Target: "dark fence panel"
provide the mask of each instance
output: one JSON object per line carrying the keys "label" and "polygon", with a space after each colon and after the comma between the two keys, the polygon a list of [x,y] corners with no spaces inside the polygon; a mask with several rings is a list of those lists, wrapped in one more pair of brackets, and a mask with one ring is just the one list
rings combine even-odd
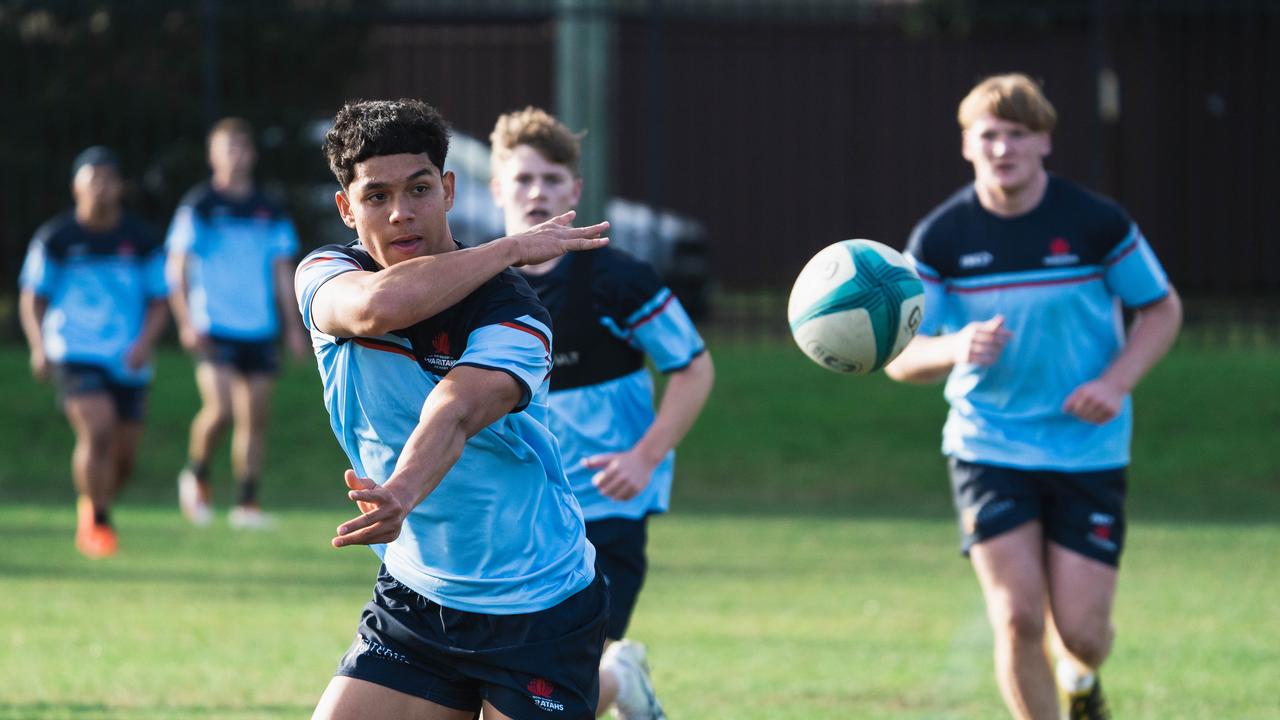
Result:
{"label": "dark fence panel", "polygon": [[[986,74],[1020,69],[1042,80],[1061,115],[1049,167],[1119,199],[1141,223],[1189,303],[1188,317],[1238,317],[1280,328],[1280,249],[1269,235],[1280,223],[1276,84],[1280,74],[1280,10],[1270,2],[1223,2],[936,0],[921,2],[637,2],[574,6],[615,18],[610,181],[614,194],[698,220],[706,230],[709,280],[718,289],[713,317],[726,323],[784,333],[779,304],[800,266],[818,248],[845,237],[868,237],[901,247],[914,222],[969,177],[954,119],[955,105],[971,85]],[[318,132],[342,101],[351,97],[416,96],[432,101],[466,134],[483,142],[498,113],[528,104],[553,105],[557,3],[265,0],[253,2],[0,1],[0,61],[13,70],[1,78],[0,152],[7,180],[0,202],[0,275],[8,279],[0,313],[12,313],[12,290],[26,242],[37,225],[69,203],[66,167],[77,150],[96,141],[115,145],[124,155],[131,205],[161,229],[183,191],[205,175],[203,137],[209,121],[221,114],[243,114],[260,128],[260,176],[288,200],[310,245],[345,234],[331,208],[332,183],[319,153]],[[1118,81],[1118,114],[1099,112],[1099,73],[1105,69]]]}

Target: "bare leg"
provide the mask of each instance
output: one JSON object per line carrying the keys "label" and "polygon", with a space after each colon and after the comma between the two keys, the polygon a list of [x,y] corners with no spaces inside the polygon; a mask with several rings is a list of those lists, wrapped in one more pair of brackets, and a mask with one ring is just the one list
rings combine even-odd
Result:
{"label": "bare leg", "polygon": [[136,462],[136,455],[143,428],[142,423],[135,421],[127,421],[118,423],[114,437],[114,483],[112,493],[112,498],[117,497],[132,475]]}
{"label": "bare leg", "polygon": [[1114,629],[1111,619],[1117,580],[1117,569],[1111,566],[1051,543],[1048,550],[1048,581],[1050,605],[1054,623],[1058,631],[1061,655],[1076,666],[1080,675],[1096,671],[1109,655],[1114,639]]}
{"label": "bare leg", "polygon": [[1026,720],[1057,720],[1058,706],[1055,682],[1044,649],[1046,575],[1044,542],[1040,522],[1030,522],[1000,536],[975,545],[971,551],[971,559],[985,596],[989,620],[994,632],[996,674],[1005,702],[1014,717]]}
{"label": "bare leg", "polygon": [[197,385],[202,402],[202,406],[193,420],[190,433],[189,458],[199,463],[207,463],[213,449],[221,438],[223,432],[231,419],[231,372],[229,368],[202,361],[197,365],[196,372]]}
{"label": "bare leg", "polygon": [[248,376],[234,375],[231,380],[231,401],[234,424],[232,440],[232,460],[233,470],[238,480],[259,478],[263,462],[267,424],[269,415],[271,395],[275,378],[266,374],[253,374]]}
{"label": "bare leg", "polygon": [[[364,720],[368,718],[393,718],[407,720],[473,720],[475,713],[453,709],[373,683],[343,676],[335,676],[330,682],[313,713],[312,720]],[[504,717],[486,704],[485,716],[496,720]]]}
{"label": "bare leg", "polygon": [[[619,690],[619,680],[615,674],[601,665],[599,679],[600,688],[596,716],[602,716],[615,701]],[[606,650],[614,640],[607,638],[604,646]]]}
{"label": "bare leg", "polygon": [[72,471],[74,483],[79,494],[89,499],[96,511],[106,512],[109,508],[115,491],[115,474],[114,435],[117,422],[114,404],[109,394],[101,391],[68,397],[64,402],[64,408],[75,435],[75,443],[72,459]]}

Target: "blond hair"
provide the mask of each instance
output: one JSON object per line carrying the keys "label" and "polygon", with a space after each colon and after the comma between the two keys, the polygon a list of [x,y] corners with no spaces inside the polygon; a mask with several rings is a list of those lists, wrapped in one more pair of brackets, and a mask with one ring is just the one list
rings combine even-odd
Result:
{"label": "blond hair", "polygon": [[1057,116],[1056,111],[1036,82],[1021,72],[988,77],[976,85],[960,103],[957,114],[957,119],[962,129],[967,130],[978,118],[988,114],[1005,121],[1020,123],[1034,132],[1051,133],[1056,125]]}
{"label": "blond hair", "polygon": [[580,142],[585,133],[573,133],[561,122],[541,108],[529,106],[522,110],[506,113],[499,117],[490,136],[492,150],[491,161],[495,171],[512,153],[518,145],[529,145],[550,162],[566,166],[575,178],[579,176]]}

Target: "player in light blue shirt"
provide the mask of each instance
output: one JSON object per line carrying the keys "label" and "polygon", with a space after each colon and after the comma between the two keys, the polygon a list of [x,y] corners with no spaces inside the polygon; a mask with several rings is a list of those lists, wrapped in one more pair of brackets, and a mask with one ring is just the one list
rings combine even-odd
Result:
{"label": "player in light blue shirt", "polygon": [[226,118],[216,123],[208,135],[208,158],[213,176],[188,192],[174,214],[167,237],[168,273],[172,283],[171,304],[182,344],[196,358],[196,378],[202,405],[191,424],[187,463],[178,478],[180,507],[187,518],[199,526],[212,521],[209,475],[210,454],[229,425],[233,426],[232,467],[236,480],[236,500],[228,519],[235,528],[262,529],[273,524],[259,507],[259,489],[271,395],[278,368],[277,338],[282,335],[296,358],[307,355],[306,338],[292,308],[292,271],[298,243],[293,224],[283,209],[254,185],[253,171],[256,159],[251,125],[239,118]]}
{"label": "player in light blue shirt", "polygon": [[[1110,652],[1114,636],[1111,614],[1125,529],[1124,505],[1131,425],[1130,391],[1172,345],[1181,323],[1181,302],[1136,223],[1119,206],[1043,169],[1057,115],[1037,84],[1022,74],[991,77],[976,86],[959,106],[964,157],[973,164],[975,178],[918,224],[906,247],[926,287],[925,315],[920,333],[885,371],[894,379],[923,383],[947,378],[945,393],[951,408],[942,436],[966,550],[982,586],[995,636],[997,676],[1008,707],[1015,717],[1058,718],[1056,680],[1044,653],[1046,614],[1053,620],[1058,685],[1069,698],[1069,717],[1080,720],[1111,717],[1095,673]],[[1121,306],[1135,312],[1126,339]]]}
{"label": "player in light blue shirt", "polygon": [[[679,302],[648,265],[610,247],[597,252],[563,256],[521,270],[550,312],[557,339],[550,399],[551,427],[559,441],[570,481],[587,521],[587,535],[596,549],[598,565],[609,581],[611,614],[607,635],[610,643],[602,661],[600,714],[613,705],[626,720],[657,719],[665,716],[652,688],[644,646],[623,639],[646,573],[647,516],[669,509],[675,448],[697,419],[714,383],[714,368],[703,340]],[[492,134],[493,196],[504,212],[506,233],[517,233],[576,207],[583,182],[578,173],[579,137],[545,111],[532,107],[500,116]],[[655,413],[653,380],[644,363],[647,356],[669,381]]]}
{"label": "player in light blue shirt", "polygon": [[445,215],[453,203],[454,175],[444,170],[449,130],[436,110],[417,100],[351,102],[337,114],[324,148],[341,188],[335,198],[341,217],[359,236],[349,245],[323,247],[307,256],[296,270],[297,303],[312,339],[334,432],[352,464],[344,479],[362,514],[341,524],[333,546],[365,544],[376,548],[385,563],[355,638],[316,710],[316,718],[465,718],[482,711],[490,718],[591,718],[598,692],[597,670],[608,607],[578,506],[564,476],[557,445],[546,425],[546,383],[553,343],[549,318],[526,283],[507,266],[545,261],[567,251],[599,248],[607,224],[572,229],[568,213],[520,234],[464,251],[453,241]]}
{"label": "player in light blue shirt", "polygon": [[38,380],[53,376],[63,408],[76,435],[71,471],[79,497],[76,547],[89,558],[114,555],[119,543],[109,515],[112,502],[131,473],[142,428],[147,386],[152,376],[151,352],[167,320],[162,249],[157,237],[140,220],[121,207],[122,186],[117,155],[103,146],[92,147],[79,154],[72,165],[72,186],[75,208],[43,224],[34,235],[21,273],[20,318],[31,349],[31,368]]}

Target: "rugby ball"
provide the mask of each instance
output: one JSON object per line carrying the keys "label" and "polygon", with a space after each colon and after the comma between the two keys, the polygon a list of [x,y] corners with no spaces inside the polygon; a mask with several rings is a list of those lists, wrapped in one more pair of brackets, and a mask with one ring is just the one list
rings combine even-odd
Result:
{"label": "rugby ball", "polygon": [[901,352],[920,327],[925,308],[922,282],[907,258],[887,245],[864,239],[852,239],[835,243],[819,251],[802,269],[793,286],[788,302],[788,319],[793,337],[803,352],[822,367],[844,374],[866,374],[881,369]]}

